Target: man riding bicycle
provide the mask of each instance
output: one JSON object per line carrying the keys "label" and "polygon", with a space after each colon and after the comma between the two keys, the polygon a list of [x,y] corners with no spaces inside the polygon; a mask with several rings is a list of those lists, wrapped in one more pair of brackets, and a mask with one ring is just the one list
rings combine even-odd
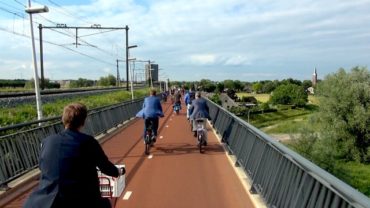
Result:
{"label": "man riding bicycle", "polygon": [[187,108],[187,119],[189,120],[191,112],[190,111],[191,103],[195,98],[195,94],[193,90],[192,89],[188,89],[190,90],[186,93],[184,100],[185,104]]}
{"label": "man riding bicycle", "polygon": [[150,96],[145,98],[144,101],[143,105],[143,109],[137,113],[136,117],[141,117],[145,119],[144,125],[145,123],[144,132],[144,138],[145,136],[145,132],[149,124],[152,123],[152,128],[154,139],[153,137],[153,142],[156,142],[157,130],[158,132],[159,117],[164,117],[160,100],[156,95],[156,90],[151,88],[150,92]]}
{"label": "man riding bicycle", "polygon": [[[195,94],[195,98],[192,102],[190,109],[192,110],[192,112],[190,116],[190,120],[192,121],[192,126],[193,126],[192,130],[194,133],[194,137],[198,136],[197,135],[197,123],[194,121],[201,119],[203,119],[205,123],[206,119],[210,119],[209,112],[209,108],[207,104],[205,99],[201,98],[201,96],[200,92],[196,92]],[[206,143],[204,144],[207,144],[207,140]]]}

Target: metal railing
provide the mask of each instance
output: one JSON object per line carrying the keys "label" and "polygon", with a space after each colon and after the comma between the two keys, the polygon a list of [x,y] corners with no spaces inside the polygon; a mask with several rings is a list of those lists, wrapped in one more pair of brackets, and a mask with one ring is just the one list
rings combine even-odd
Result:
{"label": "metal railing", "polygon": [[230,153],[235,155],[237,160],[236,165],[240,165],[251,179],[252,183],[251,193],[257,193],[261,195],[269,207],[359,207],[361,208],[370,207],[370,199],[366,196],[293,151],[273,139],[269,136],[211,101],[207,100],[210,110],[213,126],[222,137],[222,141],[225,142]]}
{"label": "metal railing", "polygon": [[[41,140],[48,136],[62,131],[64,128],[61,122],[61,117],[47,119],[41,120],[47,125],[43,125],[27,130],[18,132],[8,135],[0,137],[0,187],[5,188],[10,181],[38,166],[40,147]],[[83,132],[91,135],[96,136],[134,117],[138,111],[142,108],[143,98],[135,100],[96,109],[90,110],[83,129]],[[33,125],[40,122],[39,120],[35,122],[29,122],[28,125]],[[24,127],[24,125],[16,125],[14,128]],[[13,128],[5,128],[2,130],[10,130]]]}

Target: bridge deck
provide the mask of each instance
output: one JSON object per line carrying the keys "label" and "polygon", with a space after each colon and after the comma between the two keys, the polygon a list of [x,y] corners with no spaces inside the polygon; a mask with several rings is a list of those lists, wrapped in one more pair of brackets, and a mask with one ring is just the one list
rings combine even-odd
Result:
{"label": "bridge deck", "polygon": [[[210,207],[214,208],[231,207],[253,207],[250,197],[241,182],[221,145],[208,125],[208,144],[204,154],[200,154],[196,144],[196,140],[191,133],[189,124],[186,119],[184,106],[179,115],[173,114],[169,103],[164,103],[165,117],[160,120],[159,136],[154,147],[150,149],[151,155],[144,155],[144,145],[142,140],[143,128],[143,120],[136,119],[109,139],[101,144],[111,161],[117,164],[125,164],[127,169],[126,178],[126,188],[121,196],[113,201],[114,207],[136,208],[155,207],[165,208],[170,207]],[[28,191],[4,207],[20,207],[31,191]]]}

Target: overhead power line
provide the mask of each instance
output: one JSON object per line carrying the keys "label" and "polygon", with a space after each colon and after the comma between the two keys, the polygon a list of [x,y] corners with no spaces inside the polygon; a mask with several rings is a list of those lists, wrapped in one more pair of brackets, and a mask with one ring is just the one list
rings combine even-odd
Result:
{"label": "overhead power line", "polygon": [[26,8],[26,5],[22,3],[17,0],[14,0],[15,2],[21,5]]}
{"label": "overhead power line", "polygon": [[25,15],[24,14],[15,12],[3,7],[0,7],[0,10],[2,10],[9,13],[22,18],[25,18]]}
{"label": "overhead power line", "polygon": [[77,16],[67,10],[57,3],[53,1],[49,0],[48,0],[50,3],[57,7],[58,7],[59,10],[63,12],[61,13],[64,13],[64,15],[71,17],[78,20],[86,23],[91,25],[92,23],[89,22],[84,20],[84,19],[79,16]]}
{"label": "overhead power line", "polygon": [[0,3],[8,7],[14,9],[19,11],[17,12],[22,12],[22,13],[25,11],[14,6],[4,2],[0,1]]}
{"label": "overhead power line", "polygon": [[[67,47],[66,46],[51,42],[52,41],[48,41],[44,40],[44,42],[52,45],[61,47],[65,49],[81,55],[89,58],[99,62],[113,66],[117,66],[116,65],[100,59],[92,56],[75,50]],[[5,32],[13,34],[19,36],[27,38],[31,38],[29,35],[23,34],[8,30],[5,28],[0,27],[0,30]],[[34,39],[38,40],[40,39],[36,38]]]}

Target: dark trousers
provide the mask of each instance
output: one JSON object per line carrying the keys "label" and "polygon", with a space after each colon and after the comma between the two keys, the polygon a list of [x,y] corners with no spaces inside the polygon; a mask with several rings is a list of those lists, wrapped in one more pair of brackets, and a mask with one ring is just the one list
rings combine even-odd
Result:
{"label": "dark trousers", "polygon": [[153,136],[157,136],[158,126],[159,122],[159,118],[157,117],[155,118],[147,118],[145,119],[144,134],[144,139],[145,137],[146,131],[148,124],[149,126],[151,122],[152,124],[152,130]]}

